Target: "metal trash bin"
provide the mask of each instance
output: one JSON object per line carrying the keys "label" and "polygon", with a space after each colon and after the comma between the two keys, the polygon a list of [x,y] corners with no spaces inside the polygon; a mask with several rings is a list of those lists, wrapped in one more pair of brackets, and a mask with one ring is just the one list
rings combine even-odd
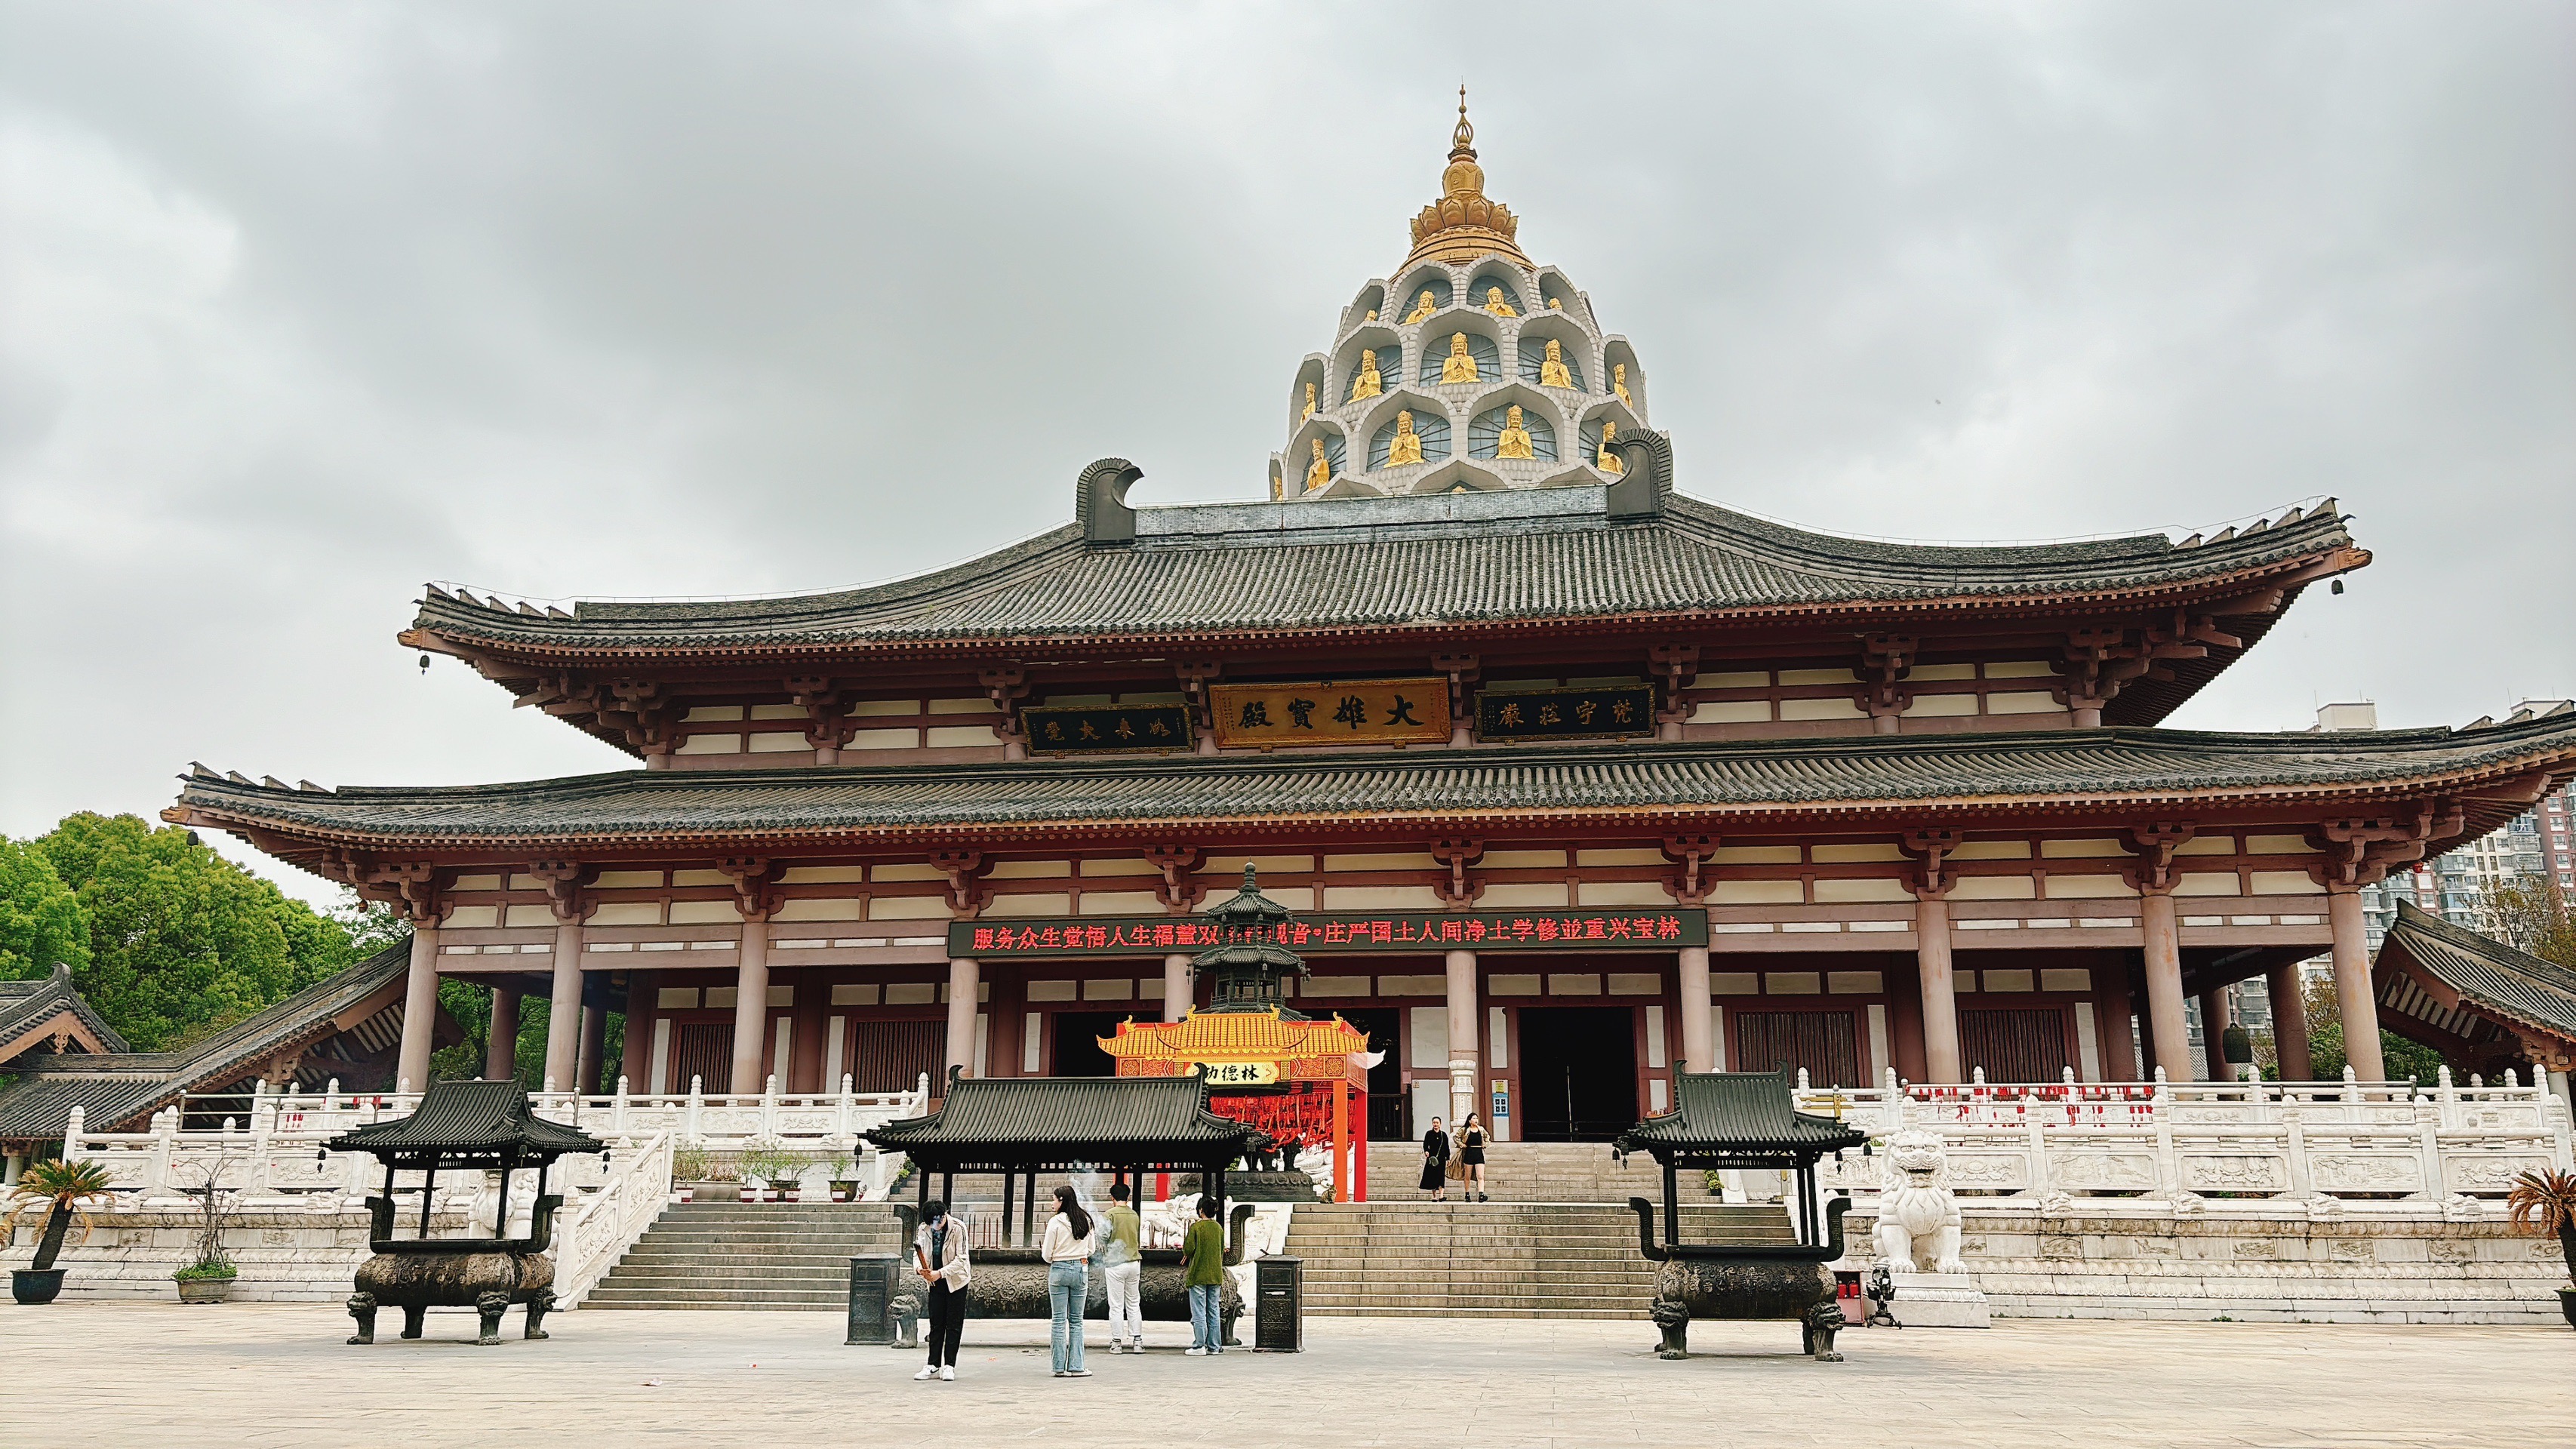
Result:
{"label": "metal trash bin", "polygon": [[1303,1264],[1300,1258],[1279,1256],[1257,1259],[1255,1264],[1254,1351],[1259,1352],[1301,1352],[1303,1348]]}
{"label": "metal trash bin", "polygon": [[895,1342],[893,1311],[900,1257],[892,1254],[851,1255],[846,1345],[887,1345]]}

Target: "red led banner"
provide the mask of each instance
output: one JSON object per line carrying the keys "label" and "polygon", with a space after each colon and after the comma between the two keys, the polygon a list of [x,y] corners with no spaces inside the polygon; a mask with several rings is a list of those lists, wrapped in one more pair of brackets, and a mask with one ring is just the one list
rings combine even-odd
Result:
{"label": "red led banner", "polygon": [[[1273,929],[1275,943],[1304,954],[1424,952],[1464,949],[1567,951],[1669,950],[1708,943],[1706,915],[1699,909],[1658,910],[1579,909],[1544,912],[1402,913],[1321,913],[1297,918]],[[1063,957],[1114,956],[1206,950],[1221,943],[1218,926],[1194,917],[1104,917],[959,921],[949,924],[948,953],[956,957]]]}

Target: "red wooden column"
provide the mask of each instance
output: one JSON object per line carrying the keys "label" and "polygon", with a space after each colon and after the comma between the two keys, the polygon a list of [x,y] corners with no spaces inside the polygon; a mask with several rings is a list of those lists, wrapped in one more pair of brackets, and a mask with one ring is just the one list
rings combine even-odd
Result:
{"label": "red wooden column", "polygon": [[2228,1081],[2232,1070],[2224,1058],[2224,1030],[2234,1020],[2232,990],[2222,986],[2203,991],[2199,997],[2204,1037],[2203,1065],[2208,1081]]}
{"label": "red wooden column", "polygon": [[2332,938],[2333,969],[2343,1024],[2347,1060],[2359,1080],[2367,1082],[2387,1079],[2361,899],[2357,887],[2328,884],[2328,915]]}
{"label": "red wooden column", "polygon": [[487,1048],[483,1074],[486,1080],[507,1080],[515,1077],[515,1057],[519,1027],[521,992],[516,986],[495,986],[492,991],[490,1018],[487,1028]]}
{"label": "red wooden column", "polygon": [[1332,1181],[1336,1203],[1353,1201],[1349,1170],[1349,1150],[1348,1083],[1337,1078],[1333,1087],[1333,1146]]}
{"label": "red wooden column", "polygon": [[428,1083],[437,1011],[437,961],[440,933],[436,914],[414,918],[407,973],[404,1016],[398,1056],[396,1090],[425,1091]]}
{"label": "red wooden column", "polygon": [[2313,1068],[2304,1000],[2304,980],[2296,963],[2273,968],[2265,978],[2270,999],[2276,1051],[2281,1081],[2312,1081]]}
{"label": "red wooden column", "polygon": [[1916,936],[1926,1080],[1935,1083],[1958,1083],[1964,1081],[1955,1002],[1951,925],[1945,897],[1927,892],[1917,900]]}
{"label": "red wooden column", "polygon": [[2154,1062],[2174,1082],[2191,1082],[2195,1075],[2188,1044],[2188,1029],[2180,962],[2177,911],[2169,889],[2145,889],[2140,899],[2145,972]]}
{"label": "red wooden column", "polygon": [[980,962],[972,957],[957,957],[950,960],[946,1041],[946,1065],[962,1069],[965,1075],[974,1076],[975,1029],[981,991]]}

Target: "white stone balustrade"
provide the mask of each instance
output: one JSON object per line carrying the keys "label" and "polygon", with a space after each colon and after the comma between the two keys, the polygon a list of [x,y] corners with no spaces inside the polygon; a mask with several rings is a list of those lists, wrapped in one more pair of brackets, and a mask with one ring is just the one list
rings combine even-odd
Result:
{"label": "white stone balustrade", "polygon": [[[2473,1218],[2493,1214],[2517,1173],[2572,1165],[2569,1105],[2542,1083],[2458,1086],[2446,1070],[2430,1089],[2407,1083],[2265,1083],[2017,1084],[1930,1088],[1900,1085],[1892,1072],[1877,1089],[1820,1091],[1799,1080],[1801,1110],[1843,1117],[1880,1140],[1907,1125],[1938,1132],[1945,1142],[1947,1181],[1971,1214],[1984,1205],[1999,1211],[2128,1215],[2380,1216]],[[1879,1165],[1854,1151],[1819,1167],[1825,1191],[1848,1191],[1863,1210],[1875,1202]]]}
{"label": "white stone balustrade", "polygon": [[[228,1118],[215,1129],[181,1130],[182,1108],[167,1108],[141,1133],[89,1133],[75,1107],[65,1127],[65,1159],[96,1161],[106,1167],[117,1190],[113,1208],[133,1210],[181,1205],[214,1171],[219,1187],[242,1193],[244,1207],[300,1207],[332,1212],[382,1189],[373,1157],[325,1151],[325,1142],[363,1124],[409,1115],[420,1100],[415,1093],[348,1094],[335,1081],[316,1094],[292,1085],[273,1093],[263,1081],[252,1092],[246,1123]],[[634,1096],[623,1090],[604,1096],[532,1092],[537,1115],[591,1132],[620,1153],[661,1137],[670,1145],[726,1153],[763,1138],[860,1162],[860,1179],[880,1198],[901,1159],[863,1150],[858,1134],[891,1120],[927,1111],[927,1075],[912,1092],[864,1094],[851,1091],[806,1095],[778,1094],[774,1080],[757,1096],[706,1096]],[[554,1182],[570,1207],[613,1175],[592,1156],[562,1158]],[[477,1205],[487,1188],[470,1176],[436,1184],[436,1211]],[[417,1212],[418,1177],[407,1172],[397,1179],[395,1194]]]}

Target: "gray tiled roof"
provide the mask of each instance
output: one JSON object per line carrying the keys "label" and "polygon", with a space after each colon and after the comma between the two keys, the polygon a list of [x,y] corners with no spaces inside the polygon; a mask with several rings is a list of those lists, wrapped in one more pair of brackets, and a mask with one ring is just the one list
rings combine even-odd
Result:
{"label": "gray tiled roof", "polygon": [[1133,1159],[1120,1151],[1154,1147],[1180,1149],[1190,1156],[1215,1150],[1232,1157],[1261,1132],[1206,1110],[1206,1091],[1197,1078],[951,1078],[940,1110],[924,1117],[894,1121],[864,1135],[883,1149],[903,1151],[932,1167],[944,1159],[983,1161],[1018,1154],[1119,1165]]}
{"label": "gray tiled roof", "polygon": [[6,1042],[32,1026],[66,1009],[79,1018],[110,1052],[124,1052],[128,1047],[124,1039],[100,1017],[73,986],[68,968],[58,965],[48,976],[21,980],[0,981],[0,1042]]}
{"label": "gray tiled roof", "polygon": [[2381,945],[2380,962],[2411,960],[2453,990],[2472,1006],[2576,1041],[2576,971],[2531,955],[2499,941],[2443,920],[2403,900]]}
{"label": "gray tiled roof", "polygon": [[420,608],[418,627],[445,638],[539,655],[609,649],[726,653],[919,643],[1378,629],[1413,624],[1626,617],[1691,618],[1975,600],[2157,597],[2216,579],[2285,571],[2351,548],[2350,534],[2332,508],[2219,541],[2180,547],[2161,534],[2072,543],[1976,547],[1883,543],[1816,534],[1672,494],[1656,516],[1611,519],[1600,488],[1579,486],[1486,501],[1412,498],[1139,510],[1133,543],[1090,543],[1071,525],[946,569],[886,584],[807,596],[733,601],[578,604],[568,618],[514,610],[433,590]]}
{"label": "gray tiled roof", "polygon": [[0,1140],[60,1135],[72,1105],[81,1105],[90,1130],[129,1130],[184,1093],[226,1086],[240,1079],[255,1063],[398,979],[407,968],[409,947],[397,944],[181,1051],[106,1055],[28,1054],[12,1065],[27,1075],[0,1092]]}
{"label": "gray tiled roof", "polygon": [[1628,1129],[1616,1141],[1618,1151],[1717,1153],[1764,1152],[1821,1153],[1857,1148],[1867,1135],[1849,1124],[1795,1111],[1789,1075],[1785,1070],[1769,1072],[1678,1073],[1675,1112],[1645,1119]]}
{"label": "gray tiled roof", "polygon": [[393,1154],[462,1154],[513,1151],[530,1160],[548,1160],[568,1152],[597,1153],[605,1144],[578,1129],[535,1116],[524,1086],[515,1080],[444,1080],[430,1084],[416,1110],[403,1118],[360,1126],[328,1142],[330,1150]]}
{"label": "gray tiled roof", "polygon": [[1586,812],[1727,822],[1800,811],[1961,816],[2034,804],[2125,808],[2212,793],[2249,802],[2312,794],[2387,793],[2532,771],[2576,774],[2576,711],[2487,729],[2225,735],[2138,728],[1960,735],[1329,754],[691,772],[637,771],[487,786],[294,791],[203,775],[188,776],[172,818],[214,828],[250,823],[301,839],[392,848],[514,843],[639,845],[722,836],[768,839],[949,835],[1009,827],[1101,822],[1167,827],[1199,822],[1268,826],[1293,819],[1445,826],[1542,813],[1570,820]]}

